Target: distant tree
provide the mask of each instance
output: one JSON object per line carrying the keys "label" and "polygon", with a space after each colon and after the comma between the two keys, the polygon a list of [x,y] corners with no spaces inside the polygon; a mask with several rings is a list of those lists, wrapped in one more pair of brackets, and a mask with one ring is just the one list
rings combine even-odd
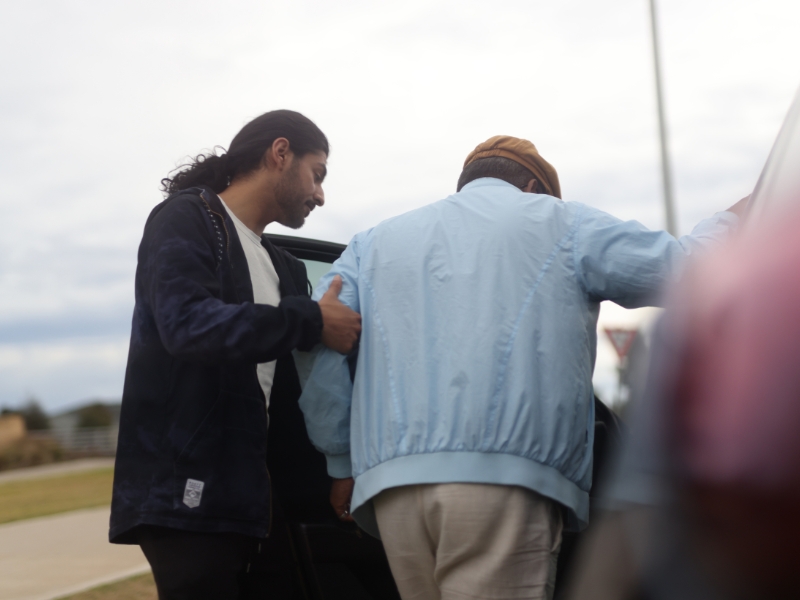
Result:
{"label": "distant tree", "polygon": [[50,424],[49,419],[46,413],[35,398],[29,398],[24,407],[17,412],[23,416],[27,430],[45,430],[50,428]]}
{"label": "distant tree", "polygon": [[112,414],[108,407],[101,403],[95,403],[86,406],[80,409],[78,415],[79,415],[78,428],[107,427],[111,425],[113,419]]}

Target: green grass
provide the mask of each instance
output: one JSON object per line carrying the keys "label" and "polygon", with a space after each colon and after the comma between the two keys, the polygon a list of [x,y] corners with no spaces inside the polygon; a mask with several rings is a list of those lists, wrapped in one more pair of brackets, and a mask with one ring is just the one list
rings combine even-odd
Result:
{"label": "green grass", "polygon": [[106,585],[73,595],[58,600],[157,600],[157,592],[152,573],[148,573],[143,575],[137,576],[118,582]]}
{"label": "green grass", "polygon": [[113,468],[101,469],[40,479],[15,481],[0,484],[0,523],[48,515],[79,509],[110,505],[113,476]]}

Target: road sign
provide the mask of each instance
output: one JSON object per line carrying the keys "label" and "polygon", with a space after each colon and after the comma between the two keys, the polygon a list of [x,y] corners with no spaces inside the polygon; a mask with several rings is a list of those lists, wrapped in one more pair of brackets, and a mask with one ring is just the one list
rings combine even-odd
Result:
{"label": "road sign", "polygon": [[614,347],[620,359],[621,360],[625,358],[629,351],[637,334],[637,329],[605,328],[604,331]]}

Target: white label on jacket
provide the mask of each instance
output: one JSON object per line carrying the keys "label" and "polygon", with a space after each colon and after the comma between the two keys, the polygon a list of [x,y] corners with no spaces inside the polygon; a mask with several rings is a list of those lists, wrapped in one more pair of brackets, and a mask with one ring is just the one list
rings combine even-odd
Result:
{"label": "white label on jacket", "polygon": [[204,482],[191,479],[187,479],[183,500],[183,503],[190,508],[194,508],[200,505],[204,485]]}

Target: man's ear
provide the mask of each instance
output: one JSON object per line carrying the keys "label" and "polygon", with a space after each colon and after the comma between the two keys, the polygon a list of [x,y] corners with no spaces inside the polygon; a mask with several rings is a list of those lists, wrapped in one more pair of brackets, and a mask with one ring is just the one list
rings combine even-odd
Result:
{"label": "man's ear", "polygon": [[531,179],[522,189],[523,192],[530,193],[537,193],[538,187],[538,181],[535,179]]}
{"label": "man's ear", "polygon": [[271,146],[265,153],[264,160],[265,165],[268,169],[272,168],[282,172],[290,160],[289,158],[291,154],[290,144],[288,139],[282,137],[276,139]]}

